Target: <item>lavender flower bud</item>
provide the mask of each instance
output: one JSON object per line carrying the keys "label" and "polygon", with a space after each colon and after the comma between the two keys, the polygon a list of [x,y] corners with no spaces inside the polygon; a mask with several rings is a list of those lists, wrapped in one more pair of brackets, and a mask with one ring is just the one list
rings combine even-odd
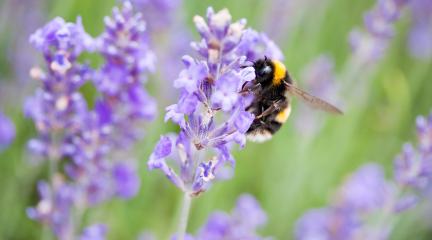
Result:
{"label": "lavender flower bud", "polygon": [[5,116],[1,111],[0,114],[0,151],[4,149],[12,142],[15,137],[15,127],[11,120]]}
{"label": "lavender flower bud", "polygon": [[406,0],[401,1],[397,0],[378,0],[375,6],[364,15],[364,24],[367,31],[361,31],[355,28],[351,33],[349,39],[353,53],[353,54],[363,62],[368,63],[374,62],[382,58],[394,33],[394,23],[398,20],[401,13],[408,1]]}
{"label": "lavender flower bud", "polygon": [[[86,104],[78,89],[92,74],[88,66],[82,65],[76,62],[78,55],[86,50],[88,51],[93,49],[93,41],[83,29],[80,19],[75,23],[66,23],[62,18],[56,18],[38,30],[30,37],[30,41],[37,49],[43,53],[47,67],[47,73],[39,68],[33,68],[30,73],[32,78],[41,81],[42,87],[36,91],[35,95],[27,100],[25,104],[24,109],[26,116],[32,118],[39,133],[39,138],[31,141],[29,147],[37,153],[54,158],[59,158],[64,155],[62,144],[63,140],[53,138],[62,138],[64,129],[73,129],[77,128],[80,116],[86,112]],[[58,140],[58,144],[53,142]]]}
{"label": "lavender flower bud", "polygon": [[[242,39],[238,47],[238,54],[246,57],[248,61],[255,61],[265,56],[271,59],[283,60],[284,58],[283,54],[277,45],[271,40],[268,37],[265,33],[259,33],[254,30],[249,28],[245,30],[243,34]],[[255,46],[252,49],[251,46]]]}
{"label": "lavender flower bud", "polygon": [[410,30],[409,41],[408,41],[410,53],[415,57],[422,59],[431,59],[432,57],[432,5],[431,1],[425,0],[411,0],[410,4],[412,11],[412,26]]}
{"label": "lavender flower bud", "polygon": [[[180,97],[178,102],[168,107],[164,120],[170,120],[179,125],[181,129],[179,135],[162,136],[148,162],[149,169],[159,169],[180,189],[192,195],[196,195],[206,190],[212,181],[224,174],[219,174],[226,164],[234,165],[234,160],[230,152],[232,143],[236,143],[243,147],[245,143],[245,133],[255,117],[245,110],[252,100],[252,96],[244,96],[239,93],[243,84],[254,79],[254,69],[250,67],[242,68],[246,60],[252,61],[260,54],[267,54],[281,57],[280,52],[275,45],[262,34],[257,33],[252,30],[245,31],[245,19],[232,23],[231,14],[225,9],[215,13],[210,7],[205,18],[198,16],[193,17],[196,27],[202,38],[200,42],[194,42],[190,45],[203,58],[199,60],[188,56],[182,57],[185,68],[174,82],[174,86],[180,90]],[[259,44],[265,50],[257,53],[255,44]]]}
{"label": "lavender flower bud", "polygon": [[58,239],[68,239],[73,233],[73,227],[72,218],[70,217],[76,196],[76,189],[71,185],[65,183],[61,178],[57,177],[52,188],[48,183],[42,181],[38,183],[38,190],[40,197],[40,201],[36,207],[27,209],[27,214],[29,218],[39,221],[47,225],[51,228]]}

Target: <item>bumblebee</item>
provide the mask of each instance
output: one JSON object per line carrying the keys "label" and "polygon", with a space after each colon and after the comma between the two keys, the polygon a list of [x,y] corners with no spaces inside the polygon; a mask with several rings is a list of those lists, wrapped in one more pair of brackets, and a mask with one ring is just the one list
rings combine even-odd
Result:
{"label": "bumblebee", "polygon": [[261,142],[269,140],[280,128],[287,120],[291,112],[291,96],[296,97],[312,107],[318,109],[335,114],[342,114],[341,110],[329,103],[302,90],[295,86],[284,64],[277,60],[272,60],[265,57],[254,62],[253,66],[255,70],[255,79],[242,87],[241,93],[246,94],[254,94],[254,99],[250,105],[245,109],[255,115],[255,119],[247,132],[247,137],[250,141]]}

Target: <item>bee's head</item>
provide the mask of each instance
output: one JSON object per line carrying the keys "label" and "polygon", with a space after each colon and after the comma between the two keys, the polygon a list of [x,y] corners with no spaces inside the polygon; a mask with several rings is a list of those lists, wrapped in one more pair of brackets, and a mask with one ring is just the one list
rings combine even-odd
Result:
{"label": "bee's head", "polygon": [[257,83],[264,85],[270,84],[272,81],[274,73],[274,66],[271,60],[266,57],[264,59],[260,59],[255,62],[253,66],[255,70],[256,79]]}

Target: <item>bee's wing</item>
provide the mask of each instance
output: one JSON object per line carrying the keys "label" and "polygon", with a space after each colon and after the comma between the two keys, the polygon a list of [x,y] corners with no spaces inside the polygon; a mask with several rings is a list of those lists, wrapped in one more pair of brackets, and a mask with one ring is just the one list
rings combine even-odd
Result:
{"label": "bee's wing", "polygon": [[343,113],[341,110],[329,103],[317,97],[311,95],[297,87],[289,83],[284,81],[284,83],[289,93],[297,97],[308,105],[314,108],[322,110],[330,113],[342,115]]}

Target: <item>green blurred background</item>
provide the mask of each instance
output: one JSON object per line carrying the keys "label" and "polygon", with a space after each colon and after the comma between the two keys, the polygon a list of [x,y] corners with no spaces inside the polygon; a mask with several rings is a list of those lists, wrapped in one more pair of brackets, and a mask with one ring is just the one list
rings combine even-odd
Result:
{"label": "green blurred background", "polygon": [[[384,166],[390,179],[393,158],[400,150],[403,142],[415,140],[415,116],[428,114],[432,104],[432,62],[413,59],[408,53],[406,40],[410,22],[410,13],[406,11],[397,25],[397,31],[385,58],[377,65],[365,95],[357,107],[349,108],[343,117],[328,119],[322,131],[306,141],[290,121],[282,129],[272,141],[261,144],[248,143],[245,149],[234,153],[237,161],[234,178],[225,182],[218,182],[206,193],[194,200],[188,230],[195,233],[211,212],[218,209],[230,211],[240,193],[251,193],[258,199],[268,214],[268,224],[262,231],[263,235],[273,236],[277,239],[293,239],[293,224],[307,209],[326,205],[337,188],[347,175],[366,162],[377,162]],[[374,5],[374,0],[348,0],[300,1],[304,6],[297,9],[285,9],[279,20],[290,21],[288,28],[280,22],[275,23],[279,31],[264,29],[268,14],[278,1],[240,0],[197,1],[185,0],[179,10],[180,17],[190,28],[194,38],[198,37],[192,26],[192,17],[196,14],[204,15],[207,7],[212,5],[216,10],[227,7],[233,15],[233,19],[246,18],[250,26],[260,31],[280,34],[277,42],[285,54],[285,62],[294,76],[300,76],[302,68],[323,52],[334,56],[337,72],[343,72],[350,55],[347,37],[353,27],[362,26],[363,12]],[[0,239],[40,239],[42,229],[39,223],[29,220],[25,214],[25,208],[37,203],[36,181],[47,176],[47,165],[30,165],[25,145],[27,140],[36,134],[32,122],[22,117],[22,102],[25,96],[34,90],[35,83],[31,81],[17,83],[11,61],[4,55],[0,55],[0,81],[10,89],[14,89],[19,93],[1,96],[1,109],[12,118],[17,126],[17,138],[9,148],[0,154]],[[109,239],[134,239],[144,230],[154,231],[159,238],[165,239],[175,230],[178,218],[178,207],[182,194],[158,172],[147,172],[146,161],[160,135],[173,130],[172,125],[164,124],[162,120],[164,112],[160,110],[158,119],[149,126],[151,130],[143,141],[137,144],[136,152],[143,184],[138,196],[129,201],[115,200],[108,202],[86,214],[85,221],[90,222],[101,221],[109,226]],[[117,3],[113,0],[75,0],[47,1],[37,2],[41,12],[40,18],[42,24],[56,16],[61,16],[73,22],[78,15],[82,16],[86,30],[95,37],[103,30],[103,17],[110,14],[111,8]],[[432,225],[423,219],[419,208],[401,216],[391,239],[432,239]],[[8,12],[1,18],[3,29],[0,39],[0,49],[2,53],[10,50],[10,44],[29,37],[21,34],[24,23],[9,22],[16,12]],[[164,81],[153,77],[148,85],[153,96],[157,96],[161,85],[155,81]],[[26,51],[23,58],[37,59],[32,51]],[[34,1],[15,1],[20,6]],[[162,100],[162,108],[169,104],[171,100]],[[354,81],[364,80],[360,74]],[[191,53],[192,49],[184,49],[185,54]],[[3,0],[2,8],[9,3]],[[163,69],[171,66],[158,65]],[[296,115],[295,109],[291,117]]]}

